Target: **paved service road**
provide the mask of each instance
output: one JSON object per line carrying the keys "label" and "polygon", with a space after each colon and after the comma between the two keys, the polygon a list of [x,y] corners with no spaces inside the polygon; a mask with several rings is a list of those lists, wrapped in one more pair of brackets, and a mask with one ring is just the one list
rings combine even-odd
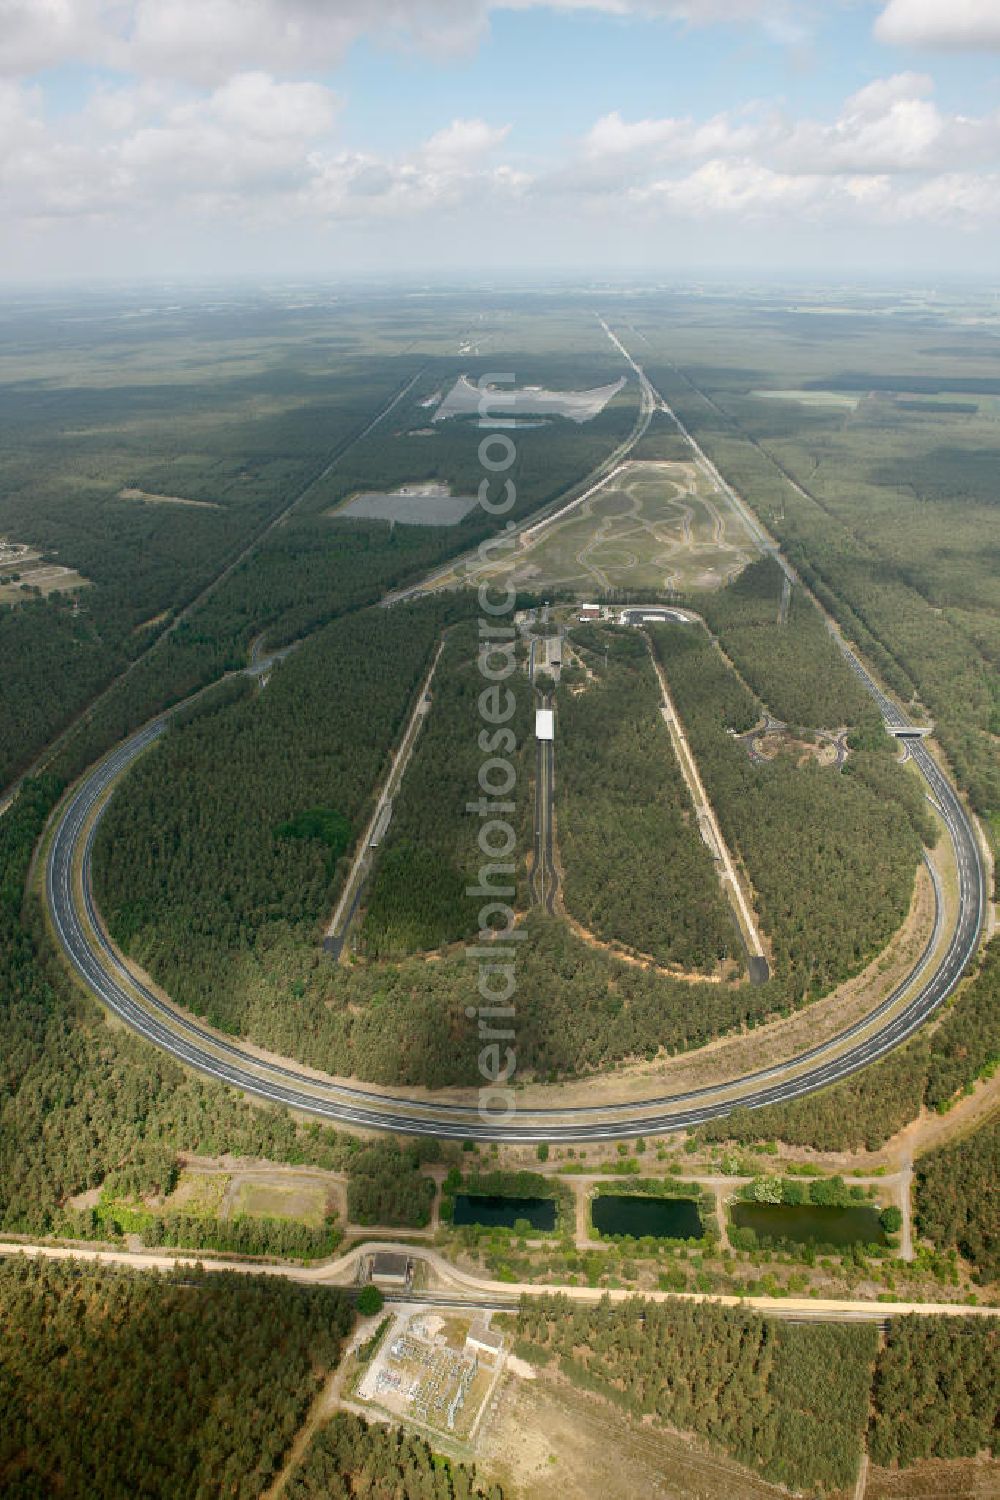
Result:
{"label": "paved service road", "polygon": [[[92,897],[90,874],[93,841],[103,802],[121,775],[163,732],[170,716],[164,715],[138,731],[94,767],[71,792],[59,811],[46,862],[46,896],[58,940],[71,966],[94,996],[138,1033],[194,1069],[267,1100],[347,1125],[455,1139],[581,1141],[652,1135],[696,1125],[740,1106],[755,1107],[800,1096],[861,1069],[909,1037],[951,993],[976,949],[985,913],[985,876],[975,833],[960,800],[923,742],[914,742],[911,752],[942,814],[955,850],[959,889],[959,909],[954,931],[932,970],[941,917],[914,971],[872,1013],[828,1042],[804,1052],[792,1061],[747,1075],[737,1082],[620,1105],[559,1107],[523,1106],[512,1120],[502,1124],[481,1119],[477,1104],[400,1096],[346,1082],[323,1078],[293,1064],[267,1061],[248,1046],[225,1039],[136,980],[104,933]],[[888,723],[898,728],[906,725],[905,715],[875,685],[860,662],[848,652],[853,668],[879,700]]]}
{"label": "paved service road", "polygon": [[[557,1292],[572,1300],[590,1304],[601,1301],[624,1302],[638,1295],[631,1289],[499,1282],[465,1273],[435,1250],[375,1239],[353,1248],[332,1260],[310,1266],[202,1258],[193,1252],[171,1254],[43,1245],[0,1240],[0,1256],[58,1260],[145,1270],[197,1270],[201,1272],[276,1277],[304,1285],[337,1286],[350,1290],[359,1286],[359,1262],[376,1252],[404,1252],[425,1263],[440,1287],[406,1292],[388,1290],[384,1298],[389,1305],[411,1302],[426,1305],[516,1308],[522,1295],[543,1297]],[[892,1318],[910,1314],[941,1316],[993,1318],[1000,1316],[1000,1307],[949,1303],[884,1303],[841,1299],[777,1298],[650,1290],[638,1294],[648,1301],[682,1301],[730,1306],[793,1322],[873,1322],[884,1324]]]}

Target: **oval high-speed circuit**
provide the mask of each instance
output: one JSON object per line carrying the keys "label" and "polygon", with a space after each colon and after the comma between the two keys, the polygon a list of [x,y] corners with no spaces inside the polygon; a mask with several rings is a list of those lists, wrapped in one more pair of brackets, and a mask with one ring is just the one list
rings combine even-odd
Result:
{"label": "oval high-speed circuit", "polygon": [[[910,752],[945,823],[955,854],[959,896],[956,925],[944,952],[928,973],[941,922],[940,894],[935,932],[911,973],[871,1014],[825,1043],[781,1064],[726,1084],[620,1105],[520,1107],[510,1120],[483,1118],[477,1103],[437,1102],[319,1077],[291,1064],[265,1061],[248,1046],[222,1038],[135,979],[103,931],[92,897],[90,866],[95,831],[107,796],[132,762],[162,734],[170,718],[165,714],[131,736],[87,773],[59,808],[46,862],[46,898],[58,940],[69,963],[90,992],[136,1032],[195,1070],[272,1102],[335,1122],[370,1129],[457,1139],[578,1142],[651,1135],[694,1126],[735,1108],[779,1103],[827,1085],[866,1066],[908,1038],[951,993],[977,948],[986,908],[985,871],[975,831],[956,792],[923,743],[915,740]],[[906,730],[907,720],[850,651],[848,661],[877,700],[889,728]],[[904,1005],[899,1001],[916,982],[918,986]]]}

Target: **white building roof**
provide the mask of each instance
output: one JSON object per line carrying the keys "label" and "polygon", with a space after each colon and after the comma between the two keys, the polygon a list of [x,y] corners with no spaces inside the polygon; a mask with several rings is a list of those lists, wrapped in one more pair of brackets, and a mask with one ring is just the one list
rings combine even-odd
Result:
{"label": "white building roof", "polygon": [[535,735],[538,740],[554,740],[554,714],[552,709],[538,709],[535,715]]}

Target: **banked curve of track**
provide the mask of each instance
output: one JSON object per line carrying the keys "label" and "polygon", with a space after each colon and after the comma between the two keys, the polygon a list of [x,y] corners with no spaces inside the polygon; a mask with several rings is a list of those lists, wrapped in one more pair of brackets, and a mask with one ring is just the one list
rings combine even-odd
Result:
{"label": "banked curve of track", "polygon": [[[176,1008],[134,977],[105,933],[92,894],[91,863],[95,831],[115,785],[128,768],[167,728],[168,712],[133,734],[87,773],[60,806],[44,867],[46,898],[57,939],[70,966],[94,996],[133,1030],[193,1069],[265,1100],[338,1123],[369,1129],[456,1139],[578,1142],[652,1135],[694,1126],[739,1107],[753,1108],[798,1097],[857,1072],[908,1039],[952,992],[978,945],[986,907],[985,874],[975,831],[956,792],[922,741],[910,751],[942,816],[955,853],[959,899],[954,931],[933,972],[927,972],[939,939],[943,905],[935,882],[937,914],[933,933],[912,971],[873,1011],[829,1040],[783,1063],[727,1083],[616,1105],[520,1107],[510,1121],[483,1120],[477,1103],[414,1098],[323,1077],[290,1063],[266,1060],[248,1046],[222,1038],[190,1014]],[[899,707],[884,695],[857,657],[845,649],[849,663],[878,702],[889,728],[905,729],[909,724]],[[899,1002],[919,980],[919,986],[904,1005]]]}

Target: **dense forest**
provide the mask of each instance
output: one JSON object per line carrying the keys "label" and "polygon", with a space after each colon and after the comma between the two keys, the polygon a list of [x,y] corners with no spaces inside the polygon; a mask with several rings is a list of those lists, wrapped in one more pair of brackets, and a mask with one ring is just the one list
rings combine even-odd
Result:
{"label": "dense forest", "polygon": [[391,1137],[358,1143],[350,1159],[348,1191],[348,1217],[353,1224],[406,1227],[424,1227],[429,1224],[435,1192],[435,1182],[420,1170],[424,1164],[441,1160],[441,1144],[433,1138],[419,1138],[407,1143]]}
{"label": "dense forest", "polygon": [[[494,690],[479,671],[479,637],[475,620],[451,627],[432,685],[432,707],[395,800],[388,836],[379,854],[368,891],[360,942],[366,956],[383,959],[435,948],[476,933],[483,898],[466,893],[480,886],[479,869],[491,863],[478,847],[477,836],[483,820],[467,809],[484,795],[478,779],[482,766],[494,756],[512,767],[516,780],[500,801],[513,804],[513,812],[503,814],[520,835],[510,860],[515,869],[495,874],[487,885],[515,888],[515,894],[504,897],[513,906],[523,905],[523,851],[529,846],[534,742],[531,717],[533,697],[526,675],[517,670],[497,688],[497,704],[493,708]],[[506,715],[506,722],[498,727],[484,719],[483,702],[489,711]],[[506,779],[505,765],[491,769],[494,784]]]}
{"label": "dense forest", "polygon": [[724,589],[691,599],[692,605],[702,613],[727,654],[770,713],[788,724],[808,729],[864,726],[869,733],[878,733],[882,724],[875,703],[846,664],[816,607],[800,587],[792,588],[786,619],[782,614],[783,571],[775,559],[766,557],[752,563]]}
{"label": "dense forest", "polygon": [[166,1247],[215,1251],[227,1255],[275,1259],[316,1260],[331,1257],[343,1237],[332,1218],[317,1228],[292,1219],[250,1215],[238,1215],[228,1219],[177,1212],[156,1212],[109,1197],[105,1190],[89,1224],[84,1213],[78,1215],[74,1228],[81,1235],[91,1233],[102,1240],[113,1239],[124,1234],[136,1234],[142,1244],[151,1248]]}
{"label": "dense forest", "polygon": [[1000,938],[994,937],[983,951],[982,961],[945,1010],[938,1023],[869,1067],[841,1082],[796,1100],[755,1110],[739,1109],[700,1128],[705,1140],[733,1139],[742,1143],[779,1138],[791,1144],[825,1151],[859,1149],[875,1150],[918,1114],[922,1105],[942,1110],[1000,1059]]}
{"label": "dense forest", "polygon": [[482,1489],[474,1469],[436,1456],[424,1440],[400,1429],[369,1423],[352,1413],[339,1411],[316,1433],[304,1458],[291,1475],[284,1492],[292,1500],[353,1500],[362,1495],[368,1500],[502,1500],[502,1492],[496,1484]]}
{"label": "dense forest", "polygon": [[752,1313],[711,1304],[633,1299],[624,1304],[584,1306],[555,1295],[522,1299],[517,1328],[523,1355],[540,1363],[557,1356],[560,1370],[576,1383],[606,1395],[638,1417],[651,1417],[673,1428],[696,1433],[770,1481],[797,1490],[827,1490],[852,1485],[860,1460],[876,1346],[876,1332],[871,1326],[799,1325],[765,1320]]}
{"label": "dense forest", "polygon": [[[287,831],[323,829],[322,810],[359,828],[371,793],[372,753],[398,733],[438,632],[455,605],[430,603],[337,620],[285,661],[262,694],[202,713],[175,731],[132,772],[110,805],[99,835],[97,893],[115,936],[159,978],[175,998],[271,1048],[323,1068],[391,1083],[449,1084],[476,1080],[477,1039],[464,1014],[469,998],[467,964],[452,959],[345,968],[322,963],[315,943],[316,921],[332,907],[338,871],[324,838],[287,838]],[[780,980],[753,993],[715,985],[692,1005],[686,984],[619,963],[538,914],[529,919],[534,942],[525,946],[519,995],[518,1049],[521,1068],[539,1074],[579,1073],[621,1057],[693,1046],[788,1003],[789,986]],[[433,762],[447,752],[444,776],[456,778],[477,741],[453,735],[475,704],[469,672],[449,658],[402,792],[387,857],[426,836],[441,868],[455,837],[468,838],[462,813],[470,788],[455,784],[450,818],[434,798]],[[393,863],[375,880],[372,913],[384,915]],[[458,656],[466,633],[458,626],[447,644]],[[458,888],[454,873],[450,884],[425,882],[430,891]],[[735,682],[720,659],[726,687]]]}
{"label": "dense forest", "polygon": [[741,960],[742,950],[737,929],[720,888],[713,860],[703,840],[660,708],[660,691],[644,635],[635,631],[603,632],[599,644],[609,649],[586,654],[593,679],[584,676],[561,688],[557,700],[559,723],[556,784],[557,844],[564,875],[562,890],[568,912],[599,937],[617,941],[662,963],[712,973],[723,959]]}
{"label": "dense forest", "polygon": [[916,1165],[915,1186],[916,1223],[920,1232],[940,1248],[956,1247],[974,1267],[978,1281],[991,1282],[1000,1278],[1000,1121],[994,1119],[960,1140],[921,1157]]}
{"label": "dense forest", "polygon": [[185,1270],[182,1277],[93,1268],[80,1264],[6,1259],[0,1265],[0,1409],[0,1487],[8,1500],[37,1500],[57,1493],[69,1500],[119,1500],[122,1495],[209,1500],[223,1494],[239,1499],[262,1495],[273,1480],[325,1374],[335,1367],[353,1316],[345,1294],[332,1289],[302,1288],[281,1280]]}
{"label": "dense forest", "polygon": [[860,777],[844,777],[810,759],[800,766],[791,755],[779,754],[772,763],[755,764],[730,731],[744,732],[757,718],[757,708],[704,631],[681,625],[654,625],[649,632],[727,843],[742,861],[755,895],[763,928],[771,942],[777,975],[787,977],[796,1000],[817,997],[860,969],[885,946],[903,921],[911,899],[921,844],[912,824],[903,771],[899,772],[902,802],[876,795]]}
{"label": "dense forest", "polygon": [[997,1331],[993,1320],[915,1315],[893,1319],[884,1348],[880,1348],[873,1325],[793,1324],[733,1308],[671,1300],[655,1303],[636,1297],[624,1303],[581,1306],[560,1295],[523,1298],[517,1324],[520,1352],[539,1365],[556,1359],[561,1373],[577,1384],[605,1395],[634,1415],[700,1435],[773,1483],[816,1494],[854,1484],[865,1437],[874,1463],[905,1467],[921,1459],[967,1456],[996,1449],[1000,1387],[997,1380]]}
{"label": "dense forest", "polygon": [[[107,361],[81,340],[72,352],[81,380],[65,382],[65,348],[54,365],[41,327],[28,330],[20,352],[43,373],[45,400],[26,399],[24,385],[0,384],[5,436],[0,532],[79,572],[91,583],[74,595],[0,607],[0,652],[6,713],[0,731],[0,787],[6,784],[105,683],[142,655],[181,609],[314,480],[364,425],[366,418],[416,366],[414,358],[336,361],[318,375],[286,368],[301,358],[262,336],[261,367],[253,379],[240,378],[206,345],[192,350],[183,331],[165,327],[146,346],[140,330],[128,349],[129,377],[109,382]],[[154,652],[162,691],[171,692],[164,670],[178,655],[165,640]],[[259,403],[273,381],[284,384],[283,399],[264,416]],[[147,503],[120,495],[121,488],[173,498],[173,503]],[[173,348],[182,362],[173,379],[162,379]],[[187,642],[208,667],[203,638]],[[287,365],[282,375],[272,366],[275,356]]]}
{"label": "dense forest", "polygon": [[111,803],[100,829],[95,856],[96,893],[116,940],[157,975],[175,998],[226,1028],[238,1027],[244,1018],[231,955],[266,941],[270,925],[280,921],[311,936],[330,911],[345,868],[336,862],[347,841],[331,850],[319,812],[344,820],[352,843],[360,835],[392,747],[401,735],[448,606],[431,602],[345,617],[327,627],[284,661],[261,693],[179,726],[133,769]]}
{"label": "dense forest", "polygon": [[884,1348],[879,1355],[873,1391],[873,1412],[868,1449],[875,1464],[905,1467],[922,1459],[968,1457],[985,1450],[997,1454],[1000,1419],[1000,1335],[992,1318],[937,1318],[914,1315],[893,1319]]}
{"label": "dense forest", "polygon": [[107,1235],[94,1210],[72,1208],[69,1198],[106,1182],[114,1197],[164,1194],[176,1180],[178,1151],[247,1157],[346,1171],[360,1194],[376,1193],[383,1222],[426,1223],[428,1184],[418,1165],[433,1158],[437,1143],[401,1144],[395,1152],[363,1144],[318,1122],[299,1125],[283,1110],[253,1104],[225,1086],[195,1077],[130,1032],[107,1025],[98,1009],[74,989],[54,953],[35,898],[22,905],[24,883],[32,849],[59,791],[59,783],[50,778],[29,782],[0,822],[0,1091],[0,1227],[9,1232],[36,1234]]}

